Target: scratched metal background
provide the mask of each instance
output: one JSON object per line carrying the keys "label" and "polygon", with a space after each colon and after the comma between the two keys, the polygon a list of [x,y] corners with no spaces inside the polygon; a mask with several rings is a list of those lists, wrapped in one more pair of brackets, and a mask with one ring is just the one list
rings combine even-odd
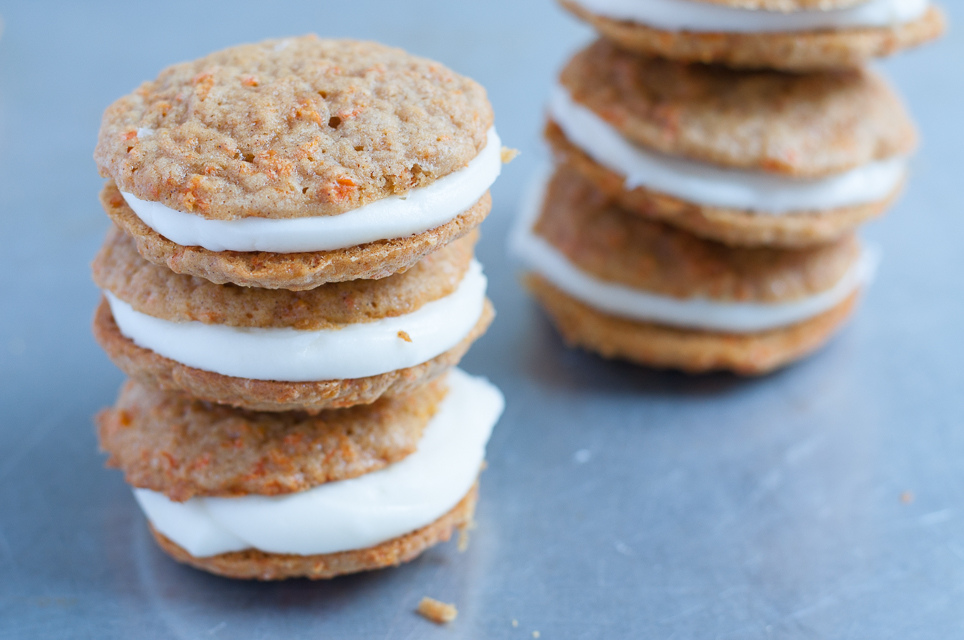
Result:
{"label": "scratched metal background", "polygon": [[[0,2],[5,28],[0,44],[0,544],[0,638],[235,638],[530,638],[535,630],[544,638],[951,638],[964,636],[964,273],[962,185],[964,40],[957,36],[886,64],[921,124],[924,141],[907,194],[895,211],[867,231],[887,252],[879,278],[856,321],[818,357],[758,381],[650,372],[568,351],[520,289],[503,251],[505,235],[525,182],[543,156],[539,140],[542,102],[557,67],[588,34],[546,0],[290,2],[34,2]],[[464,361],[465,369],[491,377],[505,392],[509,406],[490,445],[476,532],[466,554],[446,545],[399,569],[319,583],[246,584],[212,577],[175,564],[156,550],[120,473],[103,469],[90,421],[97,408],[111,402],[122,377],[89,337],[88,322],[98,297],[87,268],[109,223],[96,203],[100,181],[90,157],[103,107],[167,64],[235,43],[307,31],[382,40],[442,61],[488,86],[504,141],[524,151],[494,189],[495,207],[480,248],[500,315],[496,325]],[[434,627],[411,612],[423,594],[456,603],[461,614],[449,628]],[[964,25],[964,7],[955,0],[949,11]]]}

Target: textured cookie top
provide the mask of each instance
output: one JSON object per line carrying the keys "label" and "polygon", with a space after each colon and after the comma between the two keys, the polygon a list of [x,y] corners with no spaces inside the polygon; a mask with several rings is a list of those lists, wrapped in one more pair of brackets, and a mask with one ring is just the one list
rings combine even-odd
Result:
{"label": "textured cookie top", "polygon": [[738,9],[760,10],[786,12],[809,10],[819,10],[823,11],[843,9],[861,4],[869,0],[686,0]]}
{"label": "textured cookie top", "polygon": [[733,168],[764,171],[800,177],[818,177],[839,173],[872,161],[910,153],[916,144],[916,131],[899,98],[879,75],[865,69],[798,75],[769,71],[737,71],[718,66],[690,65],[623,52],[602,39],[576,55],[561,73],[561,82],[576,102],[586,106],[635,144],[656,151]]}
{"label": "textured cookie top", "polygon": [[859,247],[853,235],[831,244],[803,250],[779,250],[764,248],[736,248],[699,238],[670,226],[648,220],[620,209],[574,170],[561,167],[548,185],[544,207],[534,230],[582,269],[606,281],[616,282],[649,292],[681,298],[702,297],[723,301],[756,302],[777,302],[794,300],[826,290],[838,282],[859,255]]}
{"label": "textured cookie top", "polygon": [[109,454],[108,466],[120,467],[131,485],[164,493],[173,500],[182,501],[198,496],[275,495],[302,491],[324,483],[352,478],[378,470],[414,452],[424,429],[446,392],[444,381],[431,382],[407,396],[383,397],[369,405],[324,411],[314,417],[298,411],[266,413],[246,411],[194,400],[182,394],[161,391],[130,381],[125,384],[114,407],[101,412],[97,419],[101,448]]}
{"label": "textured cookie top", "polygon": [[141,313],[176,322],[194,321],[236,327],[289,327],[304,330],[332,329],[344,324],[366,322],[413,313],[426,303],[443,297],[455,291],[469,266],[478,234],[474,232],[428,255],[408,270],[380,280],[357,280],[327,284],[305,291],[240,287],[230,284],[219,285],[199,277],[175,273],[140,257],[133,238],[113,226],[92,265],[93,279],[98,286],[109,291]]}
{"label": "textured cookie top", "polygon": [[494,117],[483,87],[439,64],[378,43],[321,39],[311,35],[229,48],[192,62],[176,64],[109,107],[105,112],[94,156],[102,176],[113,178],[122,191],[209,219],[235,219],[249,217],[286,218],[340,214],[393,194],[401,194],[463,168],[483,147]]}

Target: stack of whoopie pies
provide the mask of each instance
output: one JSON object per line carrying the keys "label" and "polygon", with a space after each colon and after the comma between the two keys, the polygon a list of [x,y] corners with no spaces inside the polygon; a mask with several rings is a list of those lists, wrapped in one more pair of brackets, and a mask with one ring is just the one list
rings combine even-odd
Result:
{"label": "stack of whoopie pies", "polygon": [[555,155],[555,169],[528,201],[513,239],[514,251],[527,267],[525,282],[569,343],[612,357],[693,372],[721,369],[746,374],[762,374],[802,357],[826,342],[848,317],[875,270],[878,252],[861,244],[853,234],[860,224],[882,213],[893,203],[906,178],[908,158],[917,143],[915,129],[899,98],[880,75],[863,65],[868,59],[935,38],[943,31],[943,15],[926,0],[559,0],[563,6],[595,27],[602,37],[567,63],[550,98],[545,134]]}
{"label": "stack of whoopie pies", "polygon": [[178,560],[218,574],[241,578],[327,577],[402,563],[471,523],[487,439],[504,406],[497,388],[454,367],[494,318],[481,267],[473,258],[478,226],[492,207],[488,189],[501,171],[502,150],[484,88],[439,64],[376,43],[319,39],[311,36],[234,47],[166,70],[106,110],[94,159],[107,181],[100,198],[114,225],[93,264],[94,279],[105,294],[94,319],[94,336],[129,378],[114,407],[98,415],[99,438],[111,465],[123,470],[160,546]]}

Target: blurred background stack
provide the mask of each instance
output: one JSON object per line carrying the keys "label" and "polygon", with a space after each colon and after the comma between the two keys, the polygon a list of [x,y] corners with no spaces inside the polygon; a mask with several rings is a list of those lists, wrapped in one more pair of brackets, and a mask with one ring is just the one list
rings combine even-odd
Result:
{"label": "blurred background stack", "polygon": [[854,233],[860,225],[886,212],[900,193],[916,143],[915,127],[886,80],[866,65],[869,59],[937,38],[945,22],[939,9],[917,0],[813,3],[808,0],[657,1],[561,0],[565,8],[597,29],[602,38],[570,59],[551,94],[545,135],[555,155],[554,174],[526,204],[513,245],[527,269],[526,282],[569,344],[639,364],[697,372],[723,369],[745,374],[764,374],[814,352],[843,326],[878,267],[879,249],[859,243]]}

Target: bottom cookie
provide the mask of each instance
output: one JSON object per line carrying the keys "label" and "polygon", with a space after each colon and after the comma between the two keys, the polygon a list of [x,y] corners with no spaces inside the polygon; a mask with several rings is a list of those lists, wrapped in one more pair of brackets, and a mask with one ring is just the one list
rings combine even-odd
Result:
{"label": "bottom cookie", "polygon": [[761,375],[803,358],[824,344],[848,318],[857,303],[858,291],[852,294],[835,307],[806,321],[783,328],[750,334],[738,334],[686,329],[623,319],[603,313],[565,294],[540,276],[530,273],[524,277],[524,283],[551,317],[567,344],[595,352],[606,358],[621,359],[652,367],[678,369],[691,373],[701,373],[716,370],[729,370],[742,375]]}
{"label": "bottom cookie", "polygon": [[450,539],[454,529],[465,530],[471,525],[478,497],[478,483],[476,483],[459,503],[450,511],[432,523],[415,531],[368,548],[327,554],[314,555],[274,554],[251,549],[205,557],[195,557],[151,526],[151,530],[159,546],[177,561],[214,574],[237,579],[276,580],[300,577],[312,579],[327,579],[342,575],[396,566],[414,559],[428,548]]}

